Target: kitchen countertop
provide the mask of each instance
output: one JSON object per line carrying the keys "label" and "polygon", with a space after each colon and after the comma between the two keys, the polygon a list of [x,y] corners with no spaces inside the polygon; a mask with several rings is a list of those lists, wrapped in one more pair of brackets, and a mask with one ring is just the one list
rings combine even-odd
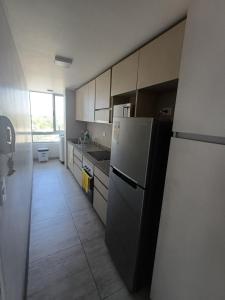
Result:
{"label": "kitchen countertop", "polygon": [[109,176],[110,164],[110,160],[107,160],[99,161],[92,157],[88,152],[95,151],[99,151],[106,150],[110,151],[111,150],[107,148],[102,146],[99,146],[95,144],[86,144],[80,145],[82,144],[76,144],[77,140],[68,140],[68,142],[72,143],[76,148],[78,150],[89,160],[93,163],[93,165],[100,169],[105,175]]}

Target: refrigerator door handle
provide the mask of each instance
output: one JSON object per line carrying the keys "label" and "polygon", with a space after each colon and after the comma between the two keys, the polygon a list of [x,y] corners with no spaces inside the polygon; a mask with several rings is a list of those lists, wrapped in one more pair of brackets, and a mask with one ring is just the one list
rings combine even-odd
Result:
{"label": "refrigerator door handle", "polygon": [[138,184],[137,182],[133,180],[129,177],[127,176],[116,168],[114,167],[112,167],[112,171],[115,175],[119,177],[128,184],[135,189],[137,188]]}

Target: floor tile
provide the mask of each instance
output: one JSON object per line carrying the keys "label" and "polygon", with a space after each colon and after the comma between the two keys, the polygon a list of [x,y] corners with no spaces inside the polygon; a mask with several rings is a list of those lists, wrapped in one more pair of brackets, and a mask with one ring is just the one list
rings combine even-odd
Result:
{"label": "floor tile", "polygon": [[149,290],[144,290],[140,292],[134,294],[130,294],[125,288],[122,288],[121,290],[114,294],[104,299],[109,300],[150,300],[149,295]]}
{"label": "floor tile", "polygon": [[70,213],[64,199],[58,196],[54,196],[51,198],[43,198],[40,200],[39,198],[32,202],[32,211],[31,215],[32,223],[43,221],[49,218],[50,218],[67,214],[71,214]]}
{"label": "floor tile", "polygon": [[99,219],[92,206],[85,196],[82,190],[69,171],[56,160],[51,160],[45,164],[34,163],[34,170],[31,229],[28,292],[28,299],[33,300],[99,300],[103,299],[116,300],[140,300],[146,298],[135,298],[128,293],[113,264],[104,241],[105,228]]}
{"label": "floor tile", "polygon": [[65,197],[67,203],[69,207],[70,211],[75,213],[83,209],[92,209],[91,203],[90,202],[84,194],[76,194],[74,195]]}
{"label": "floor tile", "polygon": [[[29,275],[29,286],[28,295],[31,296],[39,293],[43,293],[47,296],[52,297],[58,297],[58,299],[63,296],[79,297],[82,295],[88,294],[97,291],[91,274],[81,245],[73,247],[59,251],[52,255],[46,257],[35,262],[30,264]],[[84,288],[84,283],[86,284]]]}
{"label": "floor tile", "polygon": [[88,279],[90,278],[85,278],[82,273],[82,276],[79,276],[80,274],[76,275],[74,275],[63,279],[59,281],[45,289],[42,290],[37,293],[27,297],[28,300],[101,300],[96,289],[95,288],[94,284]]}
{"label": "floor tile", "polygon": [[88,260],[100,294],[103,299],[108,296],[118,291],[122,288],[124,288],[124,285],[120,277],[113,264],[106,246],[103,237],[99,237],[83,243],[84,249]]}
{"label": "floor tile", "polygon": [[73,213],[73,217],[75,225],[77,229],[81,241],[87,241],[100,236],[104,236],[104,227],[102,223],[92,208],[88,209],[84,209]]}
{"label": "floor tile", "polygon": [[57,251],[73,246],[80,244],[80,241],[72,220],[69,215],[64,215],[64,216],[52,218],[46,220],[35,224],[32,224],[31,228],[30,249],[30,262],[46,256],[52,254]]}

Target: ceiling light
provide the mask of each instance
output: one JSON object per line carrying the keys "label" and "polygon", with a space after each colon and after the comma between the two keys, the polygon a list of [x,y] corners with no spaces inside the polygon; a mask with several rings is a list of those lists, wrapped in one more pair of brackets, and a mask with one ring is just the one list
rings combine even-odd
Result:
{"label": "ceiling light", "polygon": [[58,66],[66,68],[70,67],[73,61],[73,60],[74,59],[65,57],[57,55],[55,57],[55,64]]}

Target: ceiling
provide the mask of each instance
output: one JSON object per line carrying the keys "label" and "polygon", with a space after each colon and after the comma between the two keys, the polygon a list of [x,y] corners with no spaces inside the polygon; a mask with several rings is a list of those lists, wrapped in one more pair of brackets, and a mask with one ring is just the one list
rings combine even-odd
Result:
{"label": "ceiling", "polygon": [[[86,82],[136,48],[181,18],[186,14],[189,0],[74,0],[4,0],[6,11],[11,29],[24,71],[29,89],[44,91],[51,88],[56,92],[62,92],[65,87],[74,88]],[[54,63],[54,58],[56,54],[73,58],[73,65],[68,69],[57,67]]]}

